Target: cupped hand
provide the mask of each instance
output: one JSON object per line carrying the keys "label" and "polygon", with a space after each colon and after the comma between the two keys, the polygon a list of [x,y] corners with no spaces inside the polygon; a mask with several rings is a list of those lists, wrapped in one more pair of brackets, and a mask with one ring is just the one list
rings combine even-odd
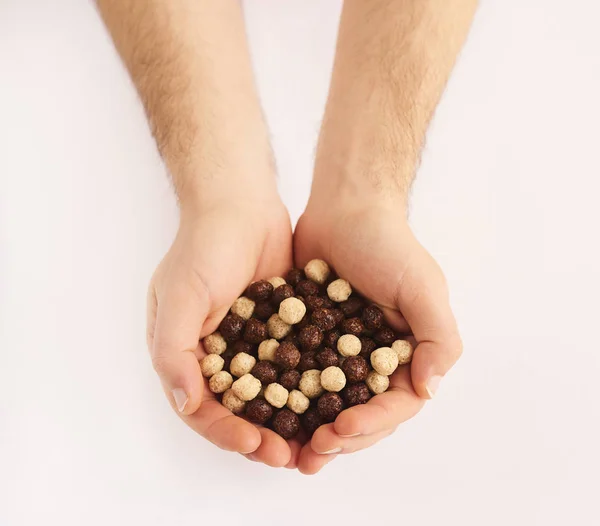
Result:
{"label": "cupped hand", "polygon": [[447,285],[443,274],[436,262],[416,239],[408,225],[405,207],[388,199],[374,200],[343,198],[326,199],[320,196],[311,200],[297,227],[294,238],[296,264],[301,267],[312,258],[323,259],[331,264],[339,276],[346,279],[363,295],[382,307],[390,324],[402,333],[411,335],[416,347],[411,364],[399,367],[392,377],[388,391],[371,399],[367,404],[352,407],[342,412],[334,423],[323,426],[316,431],[310,442],[303,447],[298,462],[299,470],[314,474],[339,453],[350,453],[370,446],[393,432],[398,425],[415,415],[422,407],[425,400],[433,397],[441,380],[461,355],[462,344],[450,305]]}
{"label": "cupped hand", "polygon": [[241,192],[239,198],[234,196],[233,188],[227,200],[197,207],[182,208],[180,226],[172,246],[156,270],[149,287],[147,326],[147,339],[152,361],[171,405],[187,425],[220,448],[241,453],[272,466],[284,466],[290,462],[291,450],[287,442],[270,430],[257,427],[230,412],[215,398],[201,372],[199,361],[205,354],[200,340],[215,330],[233,302],[252,280],[282,275],[292,265],[292,246],[291,229],[287,211],[273,190],[272,197],[261,196],[260,202]]}

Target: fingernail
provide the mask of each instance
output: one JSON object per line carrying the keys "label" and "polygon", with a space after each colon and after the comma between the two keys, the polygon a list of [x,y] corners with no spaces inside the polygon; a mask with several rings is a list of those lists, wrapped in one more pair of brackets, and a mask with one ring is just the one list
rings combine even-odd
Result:
{"label": "fingernail", "polygon": [[439,387],[442,377],[438,375],[433,375],[428,381],[426,385],[426,389],[428,393],[430,398],[434,397]]}
{"label": "fingernail", "polygon": [[358,431],[357,433],[346,435],[340,435],[342,434],[338,435],[343,438],[349,438],[359,436],[360,434]]}
{"label": "fingernail", "polygon": [[188,399],[187,395],[184,389],[178,388],[172,390],[172,395],[174,399],[176,407],[181,414],[187,405]]}
{"label": "fingernail", "polygon": [[328,451],[320,453],[318,454],[327,455],[334,454],[338,453],[342,451],[342,449],[341,447],[337,447]]}

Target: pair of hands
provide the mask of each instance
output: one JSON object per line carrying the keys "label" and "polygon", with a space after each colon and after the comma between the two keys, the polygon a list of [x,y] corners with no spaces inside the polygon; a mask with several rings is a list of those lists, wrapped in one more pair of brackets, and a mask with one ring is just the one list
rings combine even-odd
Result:
{"label": "pair of hands", "polygon": [[[462,345],[450,307],[445,279],[437,264],[414,237],[408,225],[404,206],[387,199],[331,195],[313,192],[293,237],[288,214],[276,191],[274,183],[258,183],[269,188],[253,188],[253,192],[229,191],[226,199],[200,206],[182,204],[180,227],[173,245],[157,269],[150,283],[148,305],[148,343],[153,363],[172,406],[188,426],[222,449],[239,452],[248,458],[275,467],[297,468],[306,475],[316,473],[339,453],[350,453],[370,446],[392,433],[399,424],[415,415],[435,392],[441,379],[461,355]],[[251,281],[283,275],[294,263],[301,268],[312,258],[322,258],[364,295],[381,306],[392,326],[403,332],[410,331],[418,344],[411,364],[399,368],[391,378],[390,390],[366,403],[343,411],[334,422],[318,429],[309,442],[287,441],[269,429],[257,427],[226,410],[209,390],[200,370],[199,361],[205,354],[199,341],[215,330],[233,302]]]}

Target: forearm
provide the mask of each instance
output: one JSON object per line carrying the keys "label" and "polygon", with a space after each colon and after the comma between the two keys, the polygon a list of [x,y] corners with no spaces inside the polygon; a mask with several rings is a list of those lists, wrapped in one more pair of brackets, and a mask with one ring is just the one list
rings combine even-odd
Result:
{"label": "forearm", "polygon": [[342,179],[347,191],[361,195],[373,191],[389,195],[406,195],[412,181],[428,125],[468,31],[478,0],[376,0],[369,2],[358,0],[346,0],[341,20],[333,76],[318,148],[314,186],[328,190],[339,186]]}
{"label": "forearm", "polygon": [[115,44],[139,92],[160,151],[172,176],[180,202],[194,201],[241,186],[259,186],[258,178],[272,178],[273,172],[268,137],[255,89],[241,10],[238,0],[97,0],[99,10],[113,38]]}

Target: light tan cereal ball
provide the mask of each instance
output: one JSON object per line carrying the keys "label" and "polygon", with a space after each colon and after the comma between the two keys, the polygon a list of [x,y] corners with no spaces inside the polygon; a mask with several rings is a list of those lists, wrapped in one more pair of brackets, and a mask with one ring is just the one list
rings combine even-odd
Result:
{"label": "light tan cereal ball", "polygon": [[234,382],[231,387],[236,396],[243,401],[248,401],[253,399],[257,396],[261,389],[261,382],[251,374],[245,374]]}
{"label": "light tan cereal ball", "polygon": [[277,383],[271,383],[265,388],[264,393],[264,397],[272,406],[277,408],[281,408],[287,403],[289,392],[284,387]]}
{"label": "light tan cereal ball", "polygon": [[381,347],[372,352],[370,360],[373,367],[379,374],[389,376],[398,368],[398,356],[396,352],[389,347]]}
{"label": "light tan cereal ball", "polygon": [[247,320],[251,318],[254,311],[255,306],[255,302],[247,297],[242,296],[235,300],[231,308],[231,312],[238,315],[244,319]]}
{"label": "light tan cereal ball", "polygon": [[306,306],[302,301],[295,297],[291,297],[282,301],[279,307],[279,318],[284,322],[291,325],[298,323],[301,321],[306,313]]}
{"label": "light tan cereal ball", "polygon": [[250,372],[256,363],[256,359],[252,356],[244,352],[240,352],[232,358],[229,369],[231,373],[235,376],[240,377]]}
{"label": "light tan cereal ball", "polygon": [[311,399],[315,398],[321,395],[324,391],[320,381],[321,371],[316,369],[312,369],[304,372],[301,377],[299,384],[299,390],[306,396]]}
{"label": "light tan cereal ball", "polygon": [[270,340],[265,340],[259,344],[258,353],[258,357],[260,361],[269,361],[273,362],[275,359],[275,355],[280,343],[273,339],[268,339]]}
{"label": "light tan cereal ball", "polygon": [[413,346],[409,341],[403,340],[397,340],[392,343],[392,349],[397,353],[399,361],[399,365],[407,364],[411,362],[414,350]]}
{"label": "light tan cereal ball", "polygon": [[201,360],[200,365],[203,376],[210,377],[222,370],[224,365],[224,359],[220,355],[216,354],[209,354]]}
{"label": "light tan cereal ball", "polygon": [[302,414],[309,408],[310,402],[309,398],[304,395],[301,391],[294,389],[289,394],[287,402],[287,407],[295,413],[298,414]]}
{"label": "light tan cereal ball", "polygon": [[324,284],[330,274],[330,269],[328,265],[325,261],[318,259],[313,259],[307,263],[304,269],[307,278],[320,284]]}
{"label": "light tan cereal ball", "polygon": [[287,283],[286,282],[282,277],[273,277],[266,280],[273,286],[273,290],[280,286]]}
{"label": "light tan cereal ball", "polygon": [[324,389],[331,392],[339,392],[345,387],[346,383],[346,378],[344,372],[339,367],[335,366],[330,366],[322,371],[320,378],[321,384]]}
{"label": "light tan cereal ball", "polygon": [[245,401],[239,399],[235,394],[232,389],[228,389],[228,390],[224,392],[222,399],[222,404],[234,414],[241,414],[244,410],[246,405]]}
{"label": "light tan cereal ball", "polygon": [[203,344],[205,349],[207,353],[220,355],[226,350],[227,344],[225,340],[218,331],[206,336],[203,340]]}
{"label": "light tan cereal ball", "polygon": [[341,279],[337,279],[328,285],[327,289],[327,293],[329,297],[332,301],[338,302],[342,302],[347,300],[350,296],[352,292],[352,289],[348,281]]}
{"label": "light tan cereal ball", "polygon": [[360,340],[357,336],[350,334],[346,334],[339,337],[337,344],[337,348],[340,354],[345,357],[358,355],[360,353],[362,344]]}
{"label": "light tan cereal ball", "polygon": [[270,336],[278,340],[283,338],[288,335],[291,330],[291,325],[285,322],[280,318],[278,314],[273,314],[267,322],[267,329]]}
{"label": "light tan cereal ball", "polygon": [[375,395],[380,394],[384,392],[388,389],[390,382],[388,376],[382,375],[375,371],[370,371],[367,377],[366,382],[368,387]]}
{"label": "light tan cereal ball", "polygon": [[226,371],[219,371],[210,378],[209,383],[209,389],[214,393],[218,394],[223,393],[232,386],[233,379],[230,373]]}

